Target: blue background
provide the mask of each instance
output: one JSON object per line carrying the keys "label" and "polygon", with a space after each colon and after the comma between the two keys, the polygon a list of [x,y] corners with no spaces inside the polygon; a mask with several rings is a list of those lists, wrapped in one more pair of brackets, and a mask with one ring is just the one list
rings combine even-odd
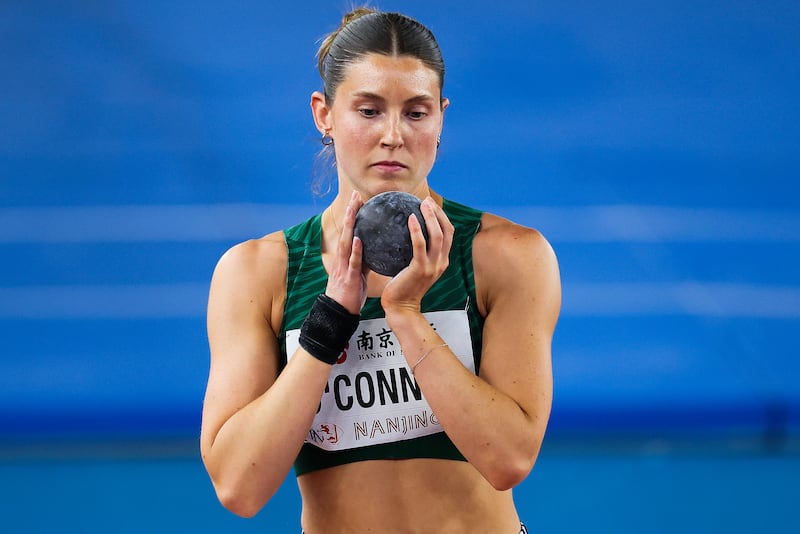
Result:
{"label": "blue background", "polygon": [[[788,505],[800,471],[800,369],[797,333],[800,322],[800,61],[800,3],[779,1],[503,2],[489,6],[465,2],[383,2],[379,6],[416,16],[435,31],[448,65],[444,94],[451,99],[432,185],[447,197],[540,229],[555,247],[562,270],[564,303],[554,343],[555,400],[548,438],[535,471],[517,492],[522,514],[542,532],[569,532],[586,528],[612,532],[792,530],[800,524]],[[175,531],[192,526],[294,533],[300,509],[292,481],[255,521],[238,520],[219,507],[197,457],[196,442],[208,363],[204,318],[208,283],[217,258],[231,245],[287,226],[321,210],[331,198],[310,193],[319,143],[309,109],[309,95],[320,86],[314,55],[320,38],[337,26],[347,2],[115,2],[3,2],[0,7],[0,480],[0,509],[11,531],[49,531],[70,526],[101,531]],[[86,508],[85,494],[98,504]]]}

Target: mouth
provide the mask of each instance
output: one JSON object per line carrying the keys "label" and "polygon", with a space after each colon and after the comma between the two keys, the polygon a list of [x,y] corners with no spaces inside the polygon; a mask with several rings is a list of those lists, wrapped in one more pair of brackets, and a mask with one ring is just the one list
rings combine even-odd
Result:
{"label": "mouth", "polygon": [[407,168],[406,164],[396,161],[390,161],[380,161],[373,164],[370,166],[377,168],[382,171],[387,172],[396,172]]}

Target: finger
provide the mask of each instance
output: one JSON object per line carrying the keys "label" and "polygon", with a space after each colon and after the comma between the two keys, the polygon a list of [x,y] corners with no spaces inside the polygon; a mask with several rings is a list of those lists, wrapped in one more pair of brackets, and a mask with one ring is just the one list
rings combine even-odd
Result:
{"label": "finger", "polygon": [[359,309],[363,308],[367,298],[367,280],[369,269],[363,262],[363,244],[360,238],[354,237],[350,263],[351,275],[357,278],[359,292],[361,297]]}
{"label": "finger", "polygon": [[431,198],[430,206],[437,219],[439,228],[442,230],[442,252],[448,256],[454,239],[455,229],[441,206],[437,204]]}
{"label": "finger", "polygon": [[337,248],[338,256],[338,260],[342,266],[347,263],[352,253],[353,240],[352,229],[352,225],[348,227],[347,222],[350,218],[350,205],[348,205],[346,209],[343,221],[343,226],[338,238]]}
{"label": "finger", "polygon": [[444,209],[435,202],[432,197],[427,197],[424,202],[427,207],[430,208],[430,212],[436,219],[440,228],[446,233],[449,229],[452,233],[453,228],[452,224],[444,211]]}
{"label": "finger", "polygon": [[353,237],[351,248],[351,252],[349,258],[349,267],[351,271],[361,274],[363,270],[362,262],[363,244],[359,237]]}
{"label": "finger", "polygon": [[427,197],[422,203],[420,207],[424,218],[428,236],[428,252],[436,254],[441,250],[443,242],[443,233],[441,223],[436,211],[439,207],[431,197]]}
{"label": "finger", "polygon": [[359,209],[364,205],[360,195],[357,191],[352,191],[345,213],[345,217],[343,223],[343,228],[348,227],[351,231],[354,226],[356,215]]}
{"label": "finger", "polygon": [[[369,266],[363,261],[363,243],[361,238],[354,236],[353,241],[353,249],[351,255],[351,259],[350,265],[352,269],[359,271],[364,280],[370,271]],[[357,262],[356,260],[352,256],[357,255]]]}
{"label": "finger", "polygon": [[[421,225],[416,215],[417,214],[409,214],[408,225],[412,243],[413,260],[421,261],[426,259],[431,247],[426,242],[425,235],[423,234]],[[431,236],[430,228],[428,228],[428,240],[430,240]]]}
{"label": "finger", "polygon": [[356,213],[363,203],[359,194],[354,191],[351,196],[346,207],[342,222],[342,229],[340,233],[338,242],[340,257],[347,261],[352,251],[352,244]]}
{"label": "finger", "polygon": [[447,216],[442,208],[436,205],[436,215],[443,233],[443,240],[442,247],[443,253],[449,257],[450,250],[454,239],[455,228]]}
{"label": "finger", "polygon": [[357,212],[363,204],[360,195],[354,191],[347,203],[341,223],[341,229],[340,239],[350,242],[352,238],[356,215]]}

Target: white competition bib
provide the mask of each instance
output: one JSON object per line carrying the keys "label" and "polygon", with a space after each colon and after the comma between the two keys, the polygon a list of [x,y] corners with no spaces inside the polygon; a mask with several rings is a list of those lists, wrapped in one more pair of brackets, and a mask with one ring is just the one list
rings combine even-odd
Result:
{"label": "white competition bib", "polygon": [[[388,327],[386,319],[362,320],[339,360],[334,366],[321,400],[320,408],[305,441],[325,450],[337,451],[415,438],[441,432],[442,428],[416,383],[395,336]],[[423,313],[425,317],[466,368],[475,373],[475,368],[467,312],[462,310]],[[299,329],[285,332],[287,354],[290,359],[299,346]]]}

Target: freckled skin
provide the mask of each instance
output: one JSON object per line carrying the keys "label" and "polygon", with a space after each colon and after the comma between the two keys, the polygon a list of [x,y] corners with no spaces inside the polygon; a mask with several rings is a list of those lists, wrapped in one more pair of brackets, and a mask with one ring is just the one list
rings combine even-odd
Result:
{"label": "freckled skin", "polygon": [[413,256],[412,242],[408,226],[408,217],[413,213],[421,224],[423,234],[427,241],[427,231],[420,207],[421,201],[415,196],[408,193],[396,191],[388,191],[372,198],[358,211],[355,222],[354,233],[363,243],[363,260],[370,269],[380,274],[393,277],[409,264]]}

